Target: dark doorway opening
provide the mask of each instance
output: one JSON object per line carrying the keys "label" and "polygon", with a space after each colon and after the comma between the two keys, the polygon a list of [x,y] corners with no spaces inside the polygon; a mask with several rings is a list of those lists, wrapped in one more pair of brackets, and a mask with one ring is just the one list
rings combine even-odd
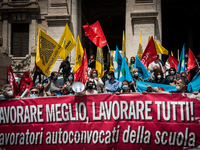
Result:
{"label": "dark doorway opening", "polygon": [[179,48],[180,54],[184,43],[185,43],[185,50],[187,53],[189,48],[192,50],[195,55],[197,55],[197,53],[200,53],[200,31],[198,19],[200,16],[200,8],[199,10],[200,5],[200,1],[175,0],[162,0],[162,45],[169,51],[173,51],[175,57],[177,58],[177,51]]}
{"label": "dark doorway opening", "polygon": [[[116,44],[121,50],[122,48],[122,34],[124,29],[125,31],[125,15],[126,1],[124,0],[83,0],[82,3],[82,25],[89,23],[89,26],[98,20],[102,28],[108,43],[111,50],[115,50],[116,48]],[[88,56],[93,55],[91,54],[96,55],[96,53],[97,47],[84,35],[84,31],[82,28],[82,44],[84,48],[86,48]],[[107,56],[108,50],[107,45],[103,47],[104,56]]]}

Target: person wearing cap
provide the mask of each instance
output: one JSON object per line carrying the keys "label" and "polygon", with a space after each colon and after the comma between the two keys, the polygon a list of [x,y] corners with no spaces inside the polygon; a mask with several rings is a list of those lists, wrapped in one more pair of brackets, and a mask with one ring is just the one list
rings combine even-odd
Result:
{"label": "person wearing cap", "polygon": [[51,96],[61,96],[60,91],[61,91],[60,88],[55,87],[51,87],[50,90]]}
{"label": "person wearing cap", "polygon": [[70,62],[68,60],[69,56],[67,56],[65,60],[62,61],[58,70],[58,74],[59,73],[61,69],[62,69],[64,81],[64,84],[66,82],[71,69],[70,64]]}

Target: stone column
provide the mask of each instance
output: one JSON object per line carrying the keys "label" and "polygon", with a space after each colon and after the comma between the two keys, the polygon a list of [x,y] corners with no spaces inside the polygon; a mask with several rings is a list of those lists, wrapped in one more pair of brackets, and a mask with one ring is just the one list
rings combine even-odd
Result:
{"label": "stone column", "polygon": [[142,42],[143,50],[144,50],[148,42],[148,40],[149,36],[153,36],[160,44],[161,40],[161,4],[160,0],[153,0],[152,2],[146,3],[137,3],[136,4],[134,0],[126,0],[126,23],[125,27],[126,31],[126,51],[128,59],[132,56],[133,56],[137,55],[138,45],[139,47],[140,34],[140,30],[142,30]]}
{"label": "stone column", "polygon": [[[74,37],[75,41],[77,41],[78,33],[78,0],[71,0],[71,5],[72,3],[71,10],[71,16],[70,29]],[[76,46],[75,46],[71,52],[70,55],[71,56],[70,59],[71,64],[74,65],[74,62]]]}
{"label": "stone column", "polygon": [[2,33],[3,39],[3,48],[4,46],[7,50],[8,48],[8,20],[3,20],[3,25],[2,29],[3,29]]}

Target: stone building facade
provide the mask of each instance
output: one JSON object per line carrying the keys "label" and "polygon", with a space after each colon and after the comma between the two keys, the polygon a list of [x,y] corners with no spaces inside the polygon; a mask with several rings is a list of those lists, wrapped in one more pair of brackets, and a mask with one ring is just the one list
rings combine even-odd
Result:
{"label": "stone building facade", "polygon": [[[116,45],[121,49],[122,43],[122,33],[125,29],[126,49],[127,57],[135,56],[137,52],[139,42],[140,30],[142,30],[142,38],[143,50],[148,42],[148,36],[153,36],[158,42],[162,44],[163,38],[163,31],[165,31],[166,38],[165,43],[167,49],[171,48],[172,51],[177,50],[177,47],[181,48],[180,43],[169,44],[169,37],[174,34],[174,40],[176,39],[174,31],[173,34],[165,25],[165,30],[162,29],[162,19],[166,17],[165,22],[169,24],[169,20],[175,15],[182,11],[187,15],[190,14],[188,18],[194,21],[199,13],[197,9],[199,5],[194,4],[190,6],[191,10],[190,12],[184,12],[183,8],[187,6],[187,3],[179,0],[171,1],[173,0],[94,0],[17,0],[0,0],[0,47],[1,53],[6,53],[10,57],[12,66],[15,73],[19,75],[26,71],[30,71],[33,69],[35,62],[37,39],[37,29],[36,24],[38,26],[58,42],[64,29],[66,23],[68,23],[71,31],[76,41],[79,34],[83,47],[87,49],[87,55],[96,54],[96,47],[88,38],[84,36],[84,32],[82,26],[87,23],[91,24],[98,20],[99,20],[108,42],[110,49],[114,50]],[[75,47],[70,54],[70,59],[72,66],[74,63]],[[193,27],[189,24],[187,30],[190,37],[194,34],[198,34],[200,32],[191,33]],[[53,69],[54,70],[58,70],[59,65],[62,60],[59,57]],[[108,47],[103,47],[105,57],[108,51]],[[188,39],[189,43],[194,47],[191,39]],[[182,15],[177,15],[174,22]],[[167,17],[169,14],[173,14],[170,19]],[[196,48],[200,48],[200,44],[196,44]],[[161,8],[167,11],[162,12]],[[0,60],[0,63],[6,64]],[[194,20],[190,17],[193,16]]]}

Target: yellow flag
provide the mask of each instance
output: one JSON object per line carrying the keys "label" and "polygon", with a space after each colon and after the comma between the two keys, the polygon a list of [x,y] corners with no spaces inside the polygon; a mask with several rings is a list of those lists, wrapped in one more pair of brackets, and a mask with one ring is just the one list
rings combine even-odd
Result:
{"label": "yellow flag", "polygon": [[142,43],[141,39],[142,31],[141,29],[140,35],[139,48],[138,46],[137,56],[140,60],[141,59],[143,52]]}
{"label": "yellow flag", "polygon": [[124,55],[126,59],[126,53],[125,40],[125,36],[124,31],[123,29],[123,33],[122,44],[122,58]]}
{"label": "yellow flag", "polygon": [[110,67],[109,71],[113,71],[113,50],[111,50],[111,54],[110,63]]}
{"label": "yellow flag", "polygon": [[63,49],[56,41],[43,31],[38,27],[38,37],[37,44],[36,59],[36,63],[37,65],[47,77],[50,73],[60,53]]}
{"label": "yellow flag", "polygon": [[[168,55],[169,52],[162,46],[153,38],[154,43],[157,53],[160,54]],[[151,37],[149,35],[149,41]]]}
{"label": "yellow flag", "polygon": [[69,28],[67,22],[63,33],[60,39],[59,43],[63,48],[63,49],[60,54],[60,56],[64,61],[66,58],[72,50],[76,44],[76,43],[72,34]]}
{"label": "yellow flag", "polygon": [[104,75],[104,68],[103,53],[102,48],[97,47],[97,51],[96,62],[96,69],[98,72],[98,77],[102,78]]}
{"label": "yellow flag", "polygon": [[80,41],[79,36],[78,34],[77,41],[76,49],[75,56],[75,60],[74,71],[75,73],[80,66],[82,61],[83,53],[84,53],[83,48]]}
{"label": "yellow flag", "polygon": [[173,56],[173,52],[171,50],[171,56]]}

